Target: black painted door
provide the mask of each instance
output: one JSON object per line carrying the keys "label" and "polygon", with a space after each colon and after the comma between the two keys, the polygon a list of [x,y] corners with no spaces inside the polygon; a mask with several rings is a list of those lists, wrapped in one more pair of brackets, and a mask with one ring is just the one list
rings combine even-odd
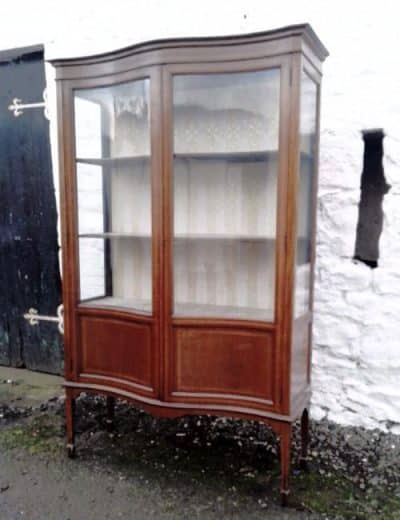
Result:
{"label": "black painted door", "polygon": [[44,322],[32,327],[22,316],[31,308],[37,309],[40,314],[55,315],[57,307],[61,302],[61,285],[58,252],[56,204],[50,152],[49,125],[42,108],[29,109],[17,118],[8,108],[14,98],[19,98],[24,103],[41,102],[45,84],[43,51],[29,50],[20,55],[4,53],[0,54],[0,364],[22,367],[54,373],[62,372],[63,355],[62,338],[55,323]]}

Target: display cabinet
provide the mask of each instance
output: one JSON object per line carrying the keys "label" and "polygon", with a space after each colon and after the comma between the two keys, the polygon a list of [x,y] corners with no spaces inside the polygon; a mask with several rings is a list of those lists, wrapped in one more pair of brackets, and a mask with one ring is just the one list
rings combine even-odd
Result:
{"label": "display cabinet", "polygon": [[74,453],[74,401],[81,391],[106,394],[110,414],[115,396],[127,399],[154,414],[171,417],[189,414],[211,414],[264,421],[281,437],[282,501],[288,494],[291,424],[301,416],[303,441],[302,457],[306,458],[310,376],[316,185],[317,181],[319,100],[322,62],[328,54],[309,25],[300,25],[262,33],[227,37],[179,39],[148,42],[100,56],[53,61],[57,77],[61,178],[63,277],[65,316],[65,375],[68,451]]}

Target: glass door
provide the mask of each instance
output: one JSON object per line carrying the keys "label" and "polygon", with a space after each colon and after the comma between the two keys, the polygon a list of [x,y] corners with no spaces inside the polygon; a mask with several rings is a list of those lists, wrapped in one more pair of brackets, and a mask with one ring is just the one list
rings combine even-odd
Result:
{"label": "glass door", "polygon": [[152,313],[152,235],[150,115],[150,80],[147,78],[111,86],[85,89],[78,89],[74,91],[78,225],[80,294],[80,302],[91,306],[114,307],[148,313]]}
{"label": "glass door", "polygon": [[173,119],[173,295],[173,316],[226,318],[274,321],[275,276],[280,89],[280,68],[227,73],[177,74],[172,77]]}

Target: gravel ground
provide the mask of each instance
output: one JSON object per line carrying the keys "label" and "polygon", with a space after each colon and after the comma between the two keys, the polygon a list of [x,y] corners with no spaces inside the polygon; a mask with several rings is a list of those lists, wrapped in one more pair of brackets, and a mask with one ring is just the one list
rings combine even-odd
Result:
{"label": "gravel ground", "polygon": [[150,516],[156,518],[270,518],[307,519],[320,518],[365,518],[400,519],[400,437],[379,432],[338,426],[326,421],[311,422],[310,471],[306,473],[298,471],[297,466],[300,444],[299,426],[294,428],[290,507],[284,510],[279,507],[279,448],[273,433],[261,423],[209,417],[187,417],[175,420],[154,418],[122,401],[117,402],[114,432],[105,429],[105,404],[103,398],[83,396],[77,402],[77,459],[69,462],[64,455],[64,440],[63,399],[55,398],[33,408],[0,405],[0,518],[6,520],[17,518],[71,520],[113,518],[139,519]]}

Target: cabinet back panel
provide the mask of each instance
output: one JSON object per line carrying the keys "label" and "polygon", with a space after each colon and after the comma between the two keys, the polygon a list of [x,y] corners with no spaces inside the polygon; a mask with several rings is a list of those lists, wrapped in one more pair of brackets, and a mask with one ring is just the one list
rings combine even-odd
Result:
{"label": "cabinet back panel", "polygon": [[111,231],[126,233],[136,233],[151,236],[151,174],[148,161],[145,162],[126,166],[121,166],[113,168],[113,174],[110,179],[111,203],[109,210],[111,217]]}
{"label": "cabinet back panel", "polygon": [[81,364],[80,369],[82,373],[104,375],[118,379],[132,381],[137,384],[149,387],[153,387],[152,366],[152,332],[151,325],[140,324],[114,319],[87,317],[82,317],[80,321],[81,347]]}
{"label": "cabinet back panel", "polygon": [[174,357],[173,392],[196,394],[215,394],[215,397],[227,398],[235,396],[252,397],[272,401],[273,393],[273,338],[271,334],[262,332],[243,332],[226,329],[214,330],[204,330],[192,328],[174,328]]}
{"label": "cabinet back panel", "polygon": [[151,248],[151,240],[144,238],[140,238],[135,240],[116,240],[113,245],[112,254],[113,290],[113,296],[128,299],[130,298],[151,301],[152,281]]}
{"label": "cabinet back panel", "polygon": [[[232,306],[237,310],[251,308],[258,310],[265,310],[266,314],[273,318],[273,302],[275,286],[275,279],[274,264],[275,254],[274,245],[263,241],[229,240],[198,240],[176,241],[174,250],[175,282],[174,288],[175,304],[175,314],[180,316],[180,309],[186,304]],[[214,317],[221,317],[220,313],[215,309]],[[205,314],[195,312],[196,316]]]}
{"label": "cabinet back panel", "polygon": [[227,234],[234,237],[243,235],[274,239],[276,238],[277,176],[277,158],[273,156],[267,159],[256,162],[233,162],[225,160],[176,159],[174,165],[174,234],[202,234],[206,233]]}

